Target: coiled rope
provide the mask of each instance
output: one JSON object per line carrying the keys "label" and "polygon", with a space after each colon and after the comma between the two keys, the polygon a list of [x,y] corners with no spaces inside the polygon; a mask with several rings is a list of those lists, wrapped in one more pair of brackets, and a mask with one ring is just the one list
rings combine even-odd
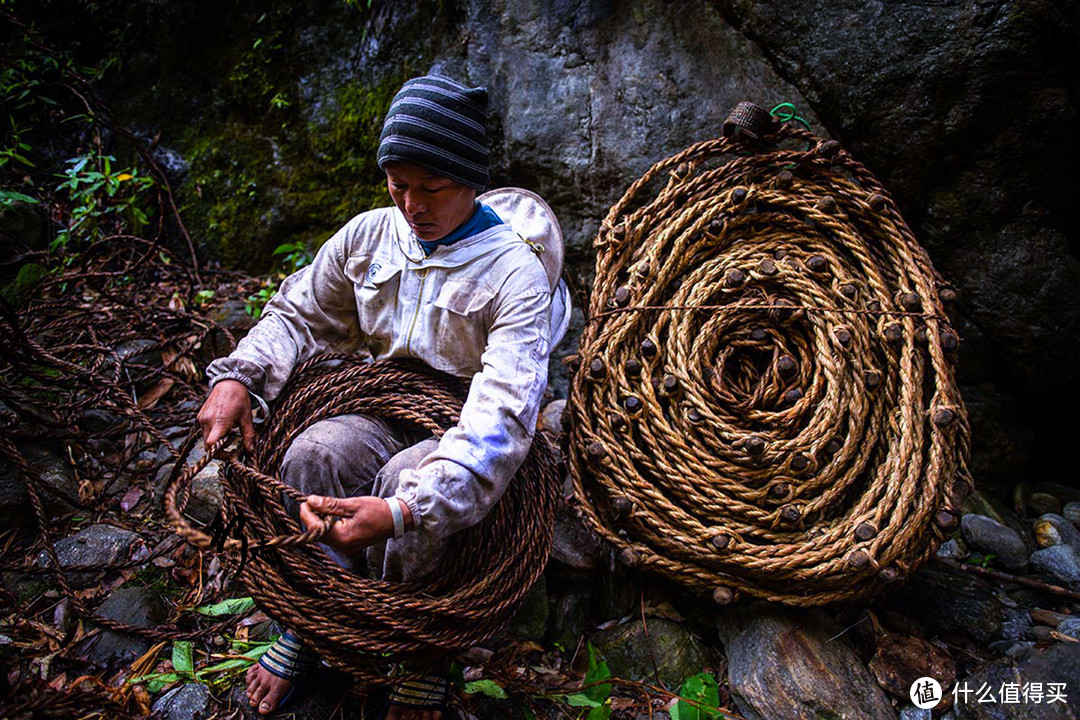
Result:
{"label": "coiled rope", "polygon": [[[481,524],[456,534],[439,566],[439,575],[424,582],[396,583],[362,577],[340,567],[315,542],[326,529],[304,531],[281,504],[285,495],[301,500],[300,493],[275,478],[290,443],[306,427],[328,417],[351,413],[373,414],[407,429],[439,434],[456,424],[469,384],[415,362],[395,361],[366,362],[355,357],[323,356],[298,367],[258,439],[253,457],[245,461],[234,455],[221,464],[224,509],[229,519],[243,518],[242,530],[250,556],[240,577],[263,611],[296,633],[328,662],[370,684],[392,681],[386,673],[388,665],[467,649],[486,640],[509,620],[547,564],[560,480],[549,445],[538,433],[525,461],[502,498]],[[180,535],[201,548],[215,547],[215,538],[191,526],[180,513],[182,490],[208,462],[212,451],[171,479],[165,495],[166,512]],[[225,546],[233,551],[241,545],[234,537]]]}
{"label": "coiled rope", "polygon": [[958,339],[946,317],[941,300],[953,297],[880,183],[841,147],[744,102],[728,120],[723,138],[702,142],[654,165],[611,209],[595,239],[596,277],[568,408],[568,459],[579,502],[592,526],[619,550],[623,562],[670,577],[725,604],[744,594],[796,605],[813,605],[868,597],[911,573],[957,525],[957,509],[971,486],[966,467],[969,430],[953,367]]}

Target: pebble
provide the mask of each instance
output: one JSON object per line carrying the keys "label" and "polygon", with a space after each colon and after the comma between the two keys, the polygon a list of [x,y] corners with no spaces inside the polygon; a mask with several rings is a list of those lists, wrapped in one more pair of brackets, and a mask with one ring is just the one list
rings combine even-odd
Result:
{"label": "pebble", "polygon": [[963,546],[960,540],[953,538],[942,544],[937,551],[937,557],[960,561],[968,556],[968,552]]}
{"label": "pebble", "polygon": [[1069,502],[1064,507],[1061,515],[1076,527],[1080,529],[1080,502]]}
{"label": "pebble", "polygon": [[1030,562],[1033,569],[1050,575],[1063,582],[1072,589],[1080,591],[1080,555],[1072,546],[1062,544],[1049,547],[1032,553]]}
{"label": "pebble", "polygon": [[1080,640],[1080,617],[1068,617],[1061,621],[1057,627],[1057,631],[1064,635]]}
{"label": "pebble", "polygon": [[1043,515],[1049,513],[1060,513],[1062,508],[1062,503],[1057,497],[1049,493],[1043,492],[1033,492],[1027,500],[1027,509],[1034,515]]}
{"label": "pebble", "polygon": [[1019,534],[1014,530],[988,517],[982,515],[968,514],[962,517],[961,525],[963,537],[971,547],[980,549],[995,556],[995,560],[1008,570],[1015,571],[1023,570],[1027,563],[1027,549]]}
{"label": "pebble", "polygon": [[1064,544],[1071,546],[1075,549],[1080,550],[1080,531],[1062,516],[1057,514],[1048,513],[1041,516],[1035,523],[1033,529],[1036,541],[1041,548]]}
{"label": "pebble", "polygon": [[209,690],[206,686],[200,683],[187,683],[168,692],[155,702],[152,707],[153,716],[164,720],[202,720],[209,715],[211,698]]}

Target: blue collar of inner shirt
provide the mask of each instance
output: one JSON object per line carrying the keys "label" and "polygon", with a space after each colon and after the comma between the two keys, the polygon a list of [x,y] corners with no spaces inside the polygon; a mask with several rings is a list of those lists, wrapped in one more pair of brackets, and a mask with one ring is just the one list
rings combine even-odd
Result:
{"label": "blue collar of inner shirt", "polygon": [[480,233],[504,222],[493,209],[477,200],[474,211],[468,220],[447,235],[440,239],[432,241],[418,240],[426,255],[430,255],[436,247],[450,245],[460,240]]}

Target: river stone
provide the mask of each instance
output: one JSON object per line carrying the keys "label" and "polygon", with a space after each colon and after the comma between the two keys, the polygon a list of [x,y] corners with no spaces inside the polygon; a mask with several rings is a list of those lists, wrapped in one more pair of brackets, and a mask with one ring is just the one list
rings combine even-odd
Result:
{"label": "river stone", "polygon": [[1038,544],[1043,548],[1059,544],[1066,544],[1080,551],[1080,531],[1061,515],[1049,513],[1040,517],[1035,523],[1033,531]]}
{"label": "river stone", "polygon": [[593,633],[590,639],[608,665],[613,676],[637,681],[658,682],[666,687],[677,689],[686,678],[699,673],[705,668],[715,667],[718,659],[716,653],[680,623],[660,618],[649,618],[645,624],[639,619]]}
{"label": "river stone", "polygon": [[888,632],[878,639],[874,655],[867,667],[887,693],[902,701],[910,698],[910,688],[920,677],[933,677],[944,686],[951,687],[956,675],[954,663],[948,653],[932,643],[917,637]]}
{"label": "river stone", "polygon": [[[142,538],[137,534],[131,531],[105,524],[96,524],[83,529],[75,535],[59,540],[54,545],[62,568],[86,565],[115,564],[147,557],[149,553]],[[69,572],[66,577],[73,587],[84,588],[93,584],[100,571],[86,571],[84,572]],[[41,568],[51,564],[46,551],[42,550],[38,555],[35,564]]]}
{"label": "river stone", "polygon": [[1027,563],[1027,549],[1019,534],[1010,528],[986,516],[971,514],[967,514],[962,517],[961,528],[965,540],[970,547],[980,549],[995,556],[995,560],[1008,570],[1015,571],[1023,570]]}
{"label": "river stone", "polygon": [[952,538],[941,545],[936,552],[937,557],[956,560],[962,560],[968,556],[966,548],[962,545],[962,541],[956,538]]}
{"label": "river stone", "polygon": [[932,709],[920,709],[913,705],[909,704],[902,708],[899,716],[899,720],[933,720]]}
{"label": "river stone", "polygon": [[[78,495],[78,486],[66,461],[55,450],[36,443],[27,443],[19,447],[30,467],[39,474],[44,485],[37,490],[49,520],[75,509],[64,497],[76,499]],[[0,527],[36,527],[37,522],[25,482],[12,463],[4,462],[0,467]],[[60,495],[49,492],[48,487],[56,488]]]}
{"label": "river stone", "polygon": [[1052,576],[1074,590],[1080,590],[1080,554],[1075,549],[1068,545],[1055,545],[1050,547],[1036,551],[1030,556],[1030,563],[1032,569]]}
{"label": "river stone", "polygon": [[1080,640],[1080,617],[1067,617],[1060,622],[1057,628],[1057,631],[1070,637]]}
{"label": "river stone", "polygon": [[[1042,650],[1036,650],[1022,660],[1005,657],[987,664],[973,671],[970,676],[959,681],[960,688],[966,687],[974,691],[965,699],[958,693],[954,711],[959,720],[1073,720],[1080,716],[1080,657],[1080,643],[1061,642]],[[1028,683],[1041,683],[1044,696],[1042,702],[1024,701],[1022,694],[1018,703],[1002,703],[1000,694],[1004,683],[1018,684],[1021,689]],[[1065,702],[1048,703],[1046,695],[1049,683],[1065,683]],[[984,685],[992,692],[995,702],[977,702],[977,693]]]}
{"label": "river stone", "polygon": [[[97,613],[106,618],[129,625],[142,628],[155,628],[167,620],[167,609],[161,598],[147,587],[131,586],[122,588],[111,594],[98,609]],[[150,640],[138,635],[116,632],[112,630],[103,630],[98,634],[87,638],[78,644],[76,651],[83,659],[103,669],[110,669],[129,663],[149,650],[152,644]]]}
{"label": "river stone", "polygon": [[192,480],[188,503],[185,509],[185,514],[202,523],[210,523],[218,515],[222,496],[222,490],[219,476],[220,462],[212,459]]}
{"label": "river stone", "polygon": [[1076,502],[1080,501],[1080,487],[1072,486],[1049,481],[1041,481],[1034,484],[1033,491],[1053,495],[1063,503]]}
{"label": "river stone", "polygon": [[235,333],[237,332],[244,333],[256,324],[256,320],[247,312],[245,301],[240,298],[230,297],[215,305],[215,307],[206,314],[210,320]]}
{"label": "river stone", "polygon": [[717,629],[724,644],[728,662],[728,678],[732,696],[743,716],[750,720],[770,720],[774,718],[811,718],[818,720],[838,718],[873,718],[883,720],[896,718],[896,713],[885,694],[842,634],[842,629],[820,612],[756,602],[747,606],[723,610],[717,614]]}
{"label": "river stone", "polygon": [[987,643],[1001,637],[1007,618],[1006,609],[996,597],[993,586],[981,578],[943,564],[931,563],[924,566],[903,586],[884,595],[882,599],[889,607],[913,616],[930,633],[958,632],[980,643]]}
{"label": "river stone", "polygon": [[580,574],[590,574],[595,572],[600,562],[600,544],[578,511],[571,505],[564,505],[557,511],[550,558],[561,567]]}
{"label": "river stone", "polygon": [[1026,508],[1031,515],[1059,514],[1062,508],[1062,504],[1060,500],[1052,494],[1043,492],[1033,492],[1027,499],[1026,504]]}
{"label": "river stone", "polygon": [[1034,544],[1029,537],[1030,533],[1027,524],[1018,518],[1013,511],[997,498],[976,489],[967,496],[962,505],[962,514],[973,514],[986,516],[1001,524],[1006,526],[1018,533],[1030,549],[1034,549]]}
{"label": "river stone", "polygon": [[557,446],[557,440],[562,432],[562,425],[561,418],[567,402],[565,399],[557,399],[547,404],[544,408],[540,415],[538,425],[539,429],[544,432],[548,440]]}
{"label": "river stone", "polygon": [[211,698],[209,690],[206,686],[200,683],[186,683],[170,691],[157,700],[152,707],[152,711],[159,720],[203,720],[211,714]]}

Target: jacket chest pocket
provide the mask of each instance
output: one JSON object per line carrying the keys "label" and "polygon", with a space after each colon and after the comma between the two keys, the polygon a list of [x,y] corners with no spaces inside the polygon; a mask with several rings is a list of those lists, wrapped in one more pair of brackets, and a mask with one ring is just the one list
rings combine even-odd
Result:
{"label": "jacket chest pocket", "polygon": [[388,350],[391,345],[398,322],[397,314],[398,306],[397,299],[401,276],[401,268],[388,263],[383,264],[374,260],[367,268],[362,279],[351,275],[354,282],[358,315],[361,330],[367,338],[370,351],[376,356]]}
{"label": "jacket chest pocket", "polygon": [[492,316],[492,304],[495,294],[494,290],[483,282],[468,280],[449,280],[442,285],[433,303],[437,310],[439,326],[436,335],[436,349],[440,360],[446,363],[442,370],[460,375],[469,375],[481,369],[480,357],[485,349]]}

